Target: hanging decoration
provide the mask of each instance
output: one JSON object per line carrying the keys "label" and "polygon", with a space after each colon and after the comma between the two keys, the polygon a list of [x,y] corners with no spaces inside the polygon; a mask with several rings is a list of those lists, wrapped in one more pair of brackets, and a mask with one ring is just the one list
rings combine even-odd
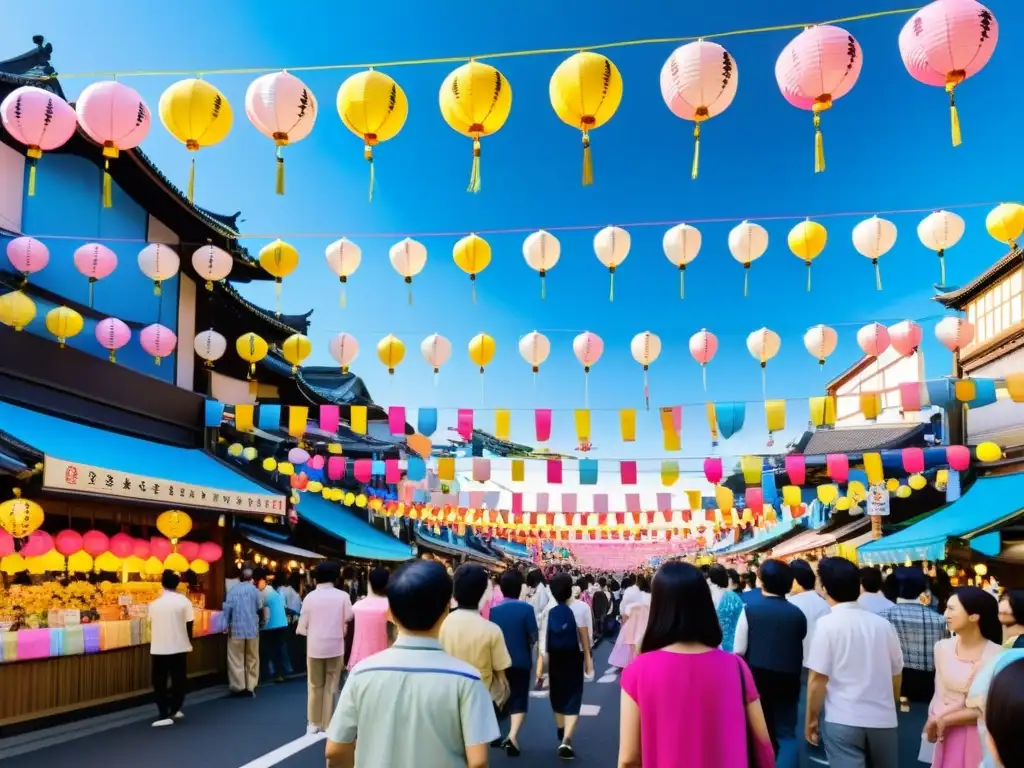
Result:
{"label": "hanging decoration", "polygon": [[397,136],[405,124],[408,114],[408,102],[405,91],[389,76],[372,68],[353,75],[346,79],[339,88],[336,101],[338,113],[345,127],[364,142],[364,155],[369,167],[369,187],[368,200],[372,202],[375,184],[374,147]]}
{"label": "hanging decoration", "polygon": [[276,317],[281,318],[281,303],[282,283],[283,279],[293,273],[299,262],[299,253],[293,246],[279,239],[277,239],[261,248],[258,259],[262,268],[275,279]]}
{"label": "hanging decoration", "polygon": [[582,51],[571,56],[560,64],[552,75],[549,86],[550,102],[557,116],[566,124],[581,131],[583,147],[582,185],[587,187],[593,183],[593,168],[590,146],[590,131],[600,127],[609,121],[618,109],[622,98],[623,86],[621,75],[611,60],[598,52]]}
{"label": "hanging decoration", "polygon": [[248,87],[245,97],[246,114],[252,124],[260,133],[274,141],[276,149],[276,193],[282,196],[285,192],[285,166],[282,151],[284,147],[301,140],[308,136],[314,126],[317,115],[317,102],[315,97],[302,81],[286,71],[265,74],[253,81]]}
{"label": "hanging decoration", "polygon": [[726,49],[717,43],[704,40],[698,40],[679,47],[671,53],[661,70],[660,83],[662,96],[670,111],[677,117],[693,122],[694,148],[690,179],[697,180],[699,169],[701,126],[703,122],[722,113],[731,105],[738,89],[738,71],[735,61]]}
{"label": "hanging decoration", "polygon": [[203,147],[210,147],[220,143],[229,135],[233,122],[233,110],[223,93],[208,81],[193,78],[176,81],[162,93],[158,106],[158,112],[165,129],[192,154],[187,189],[187,198],[190,203],[194,201],[195,175],[195,153]]}
{"label": "hanging decoration", "polygon": [[936,0],[917,11],[904,25],[898,39],[900,54],[907,71],[916,80],[927,85],[944,88],[949,96],[951,137],[953,147],[959,146],[962,140],[960,125],[955,99],[955,90],[963,81],[977,73],[988,63],[996,46],[998,38],[998,25],[990,10],[974,0]]}
{"label": "hanging decoration", "polygon": [[836,349],[838,341],[838,335],[835,330],[830,327],[820,324],[813,327],[806,332],[803,338],[805,348],[819,362],[819,366],[823,368],[826,360]]}
{"label": "hanging decoration", "polygon": [[155,365],[160,366],[162,359],[171,355],[175,351],[177,344],[177,338],[173,331],[163,325],[156,323],[141,329],[139,337],[141,346],[154,360]]}
{"label": "hanging decoration", "polygon": [[445,122],[458,133],[473,140],[473,157],[469,184],[466,191],[475,193],[480,191],[481,185],[480,159],[481,155],[480,137],[494,134],[504,125],[509,116],[512,103],[512,93],[510,85],[503,74],[489,64],[471,60],[450,73],[441,85],[439,96],[440,109]]}
{"label": "hanging decoration", "polygon": [[660,355],[662,347],[660,338],[649,330],[638,334],[632,339],[630,348],[633,358],[642,366],[645,404],[648,411],[650,407],[650,396],[648,378],[648,371],[649,365],[656,361]]}
{"label": "hanging decoration", "polygon": [[27,196],[34,197],[36,188],[37,164],[44,152],[57,149],[69,141],[77,129],[77,117],[74,109],[62,98],[50,91],[34,86],[25,85],[14,89],[0,103],[0,121],[13,139],[26,147],[27,164],[29,171],[27,186]]}
{"label": "hanging decoration", "polygon": [[939,321],[935,328],[935,335],[939,342],[951,352],[957,353],[970,344],[974,340],[975,328],[973,324],[964,318],[960,317],[946,317]]}
{"label": "hanging decoration", "polygon": [[525,335],[520,339],[518,347],[520,355],[531,367],[535,381],[541,365],[549,358],[551,347],[550,342],[546,336],[538,331],[534,331]]}
{"label": "hanging decoration", "polygon": [[484,333],[480,333],[473,337],[468,344],[468,351],[470,359],[473,363],[479,367],[481,387],[481,397],[483,400],[484,375],[486,366],[491,362],[496,351],[496,345],[494,339],[490,336]]}
{"label": "hanging decoration", "polygon": [[744,221],[731,230],[728,237],[728,244],[730,252],[734,259],[743,265],[744,271],[744,282],[743,295],[747,298],[749,291],[749,271],[752,263],[758,259],[766,252],[768,245],[768,233],[761,225],[752,222]]}
{"label": "hanging decoration", "polygon": [[60,347],[64,348],[67,340],[80,334],[84,328],[84,320],[80,313],[65,306],[54,308],[47,312],[45,319],[45,324],[48,331],[57,338]]}
{"label": "hanging decoration", "polygon": [[388,375],[393,375],[395,370],[405,357],[405,346],[403,342],[392,334],[389,334],[378,342],[377,349],[378,358],[381,362],[388,370]]}
{"label": "hanging decoration", "polygon": [[73,259],[76,269],[88,279],[89,290],[88,297],[88,305],[91,309],[94,304],[94,287],[96,282],[111,275],[117,267],[118,261],[116,254],[110,249],[100,243],[88,243],[78,248],[74,253]]}
{"label": "hanging decoration", "polygon": [[44,509],[34,501],[23,498],[21,489],[16,487],[12,492],[14,498],[0,503],[0,528],[16,539],[25,539],[40,528],[44,520]]}
{"label": "hanging decoration", "polygon": [[178,255],[170,246],[158,243],[151,243],[141,250],[138,256],[138,263],[140,270],[145,276],[154,282],[154,295],[158,296],[162,295],[162,283],[174,277],[180,269],[180,260]]}
{"label": "hanging decoration", "polygon": [[222,249],[211,244],[207,244],[197,249],[192,256],[192,264],[198,275],[205,280],[205,289],[212,292],[214,282],[218,282],[227,278],[233,266],[233,259],[231,255]]}
{"label": "hanging decoration", "polygon": [[242,360],[249,363],[249,368],[246,379],[252,380],[256,371],[256,364],[266,357],[269,351],[269,345],[262,337],[253,332],[249,332],[239,337],[236,341],[236,352]]}
{"label": "hanging decoration", "polygon": [[291,366],[291,372],[293,375],[297,374],[299,368],[310,355],[312,351],[312,346],[310,340],[304,335],[300,333],[295,333],[286,338],[282,343],[280,348],[282,356]]}
{"label": "hanging decoration", "polygon": [[127,345],[131,338],[131,330],[124,322],[117,318],[109,317],[98,322],[95,331],[95,336],[102,347],[108,350],[108,358],[111,363],[116,363],[116,351]]}
{"label": "hanging decoration", "polygon": [[391,265],[399,275],[403,277],[405,282],[408,286],[408,305],[413,305],[413,291],[412,286],[413,278],[421,272],[425,266],[427,258],[427,249],[422,243],[407,237],[390,248],[389,255]]}
{"label": "hanging decoration", "polygon": [[226,353],[227,341],[224,336],[211,329],[198,333],[194,340],[193,347],[197,355],[204,360],[204,367],[212,369],[215,362],[221,358]]}
{"label": "hanging decoration", "polygon": [[668,260],[679,269],[680,285],[680,299],[685,299],[685,271],[687,267],[698,255],[702,244],[702,237],[700,231],[684,222],[669,229],[663,237],[663,250]]}
{"label": "hanging decoration", "polygon": [[21,291],[15,291],[0,296],[0,322],[20,332],[32,322],[36,316],[37,310],[35,302]]}
{"label": "hanging decoration", "polygon": [[891,221],[873,216],[858,223],[854,228],[852,234],[853,245],[859,254],[871,260],[874,269],[876,290],[882,290],[882,282],[879,269],[878,260],[894,247],[897,237],[897,228]]}
{"label": "hanging decoration", "polygon": [[992,210],[986,217],[985,225],[989,235],[999,242],[1004,244],[1014,251],[1018,248],[1018,241],[1024,231],[1024,206],[1018,203],[1001,203]]}
{"label": "hanging decoration", "polygon": [[75,104],[79,124],[86,135],[101,146],[104,159],[104,170],[102,184],[103,208],[112,208],[112,180],[109,172],[110,160],[118,158],[120,152],[136,148],[147,137],[151,123],[150,109],[135,90],[117,81],[103,81],[88,85],[82,92]]}
{"label": "hanging decoration", "polygon": [[156,524],[157,530],[171,541],[172,546],[177,546],[179,540],[185,537],[192,529],[192,520],[188,514],[180,510],[170,510],[162,513],[157,517]]}
{"label": "hanging decoration", "polygon": [[857,343],[866,356],[878,358],[890,347],[890,338],[888,330],[884,325],[876,322],[864,326],[858,330],[857,337]]}
{"label": "hanging decoration", "polygon": [[788,247],[795,256],[804,262],[807,268],[806,290],[810,292],[812,287],[811,276],[812,263],[823,251],[827,242],[827,230],[820,224],[809,219],[798,224],[791,229],[787,238]]}
{"label": "hanging decoration", "polygon": [[331,357],[340,365],[342,374],[347,374],[351,363],[358,357],[359,345],[355,337],[345,332],[340,332],[329,341],[328,346],[328,350]]}
{"label": "hanging decoration", "polygon": [[609,301],[614,301],[614,278],[616,270],[626,259],[630,251],[631,239],[629,233],[620,227],[610,226],[601,229],[594,237],[594,250],[598,259],[609,271],[610,281]]}
{"label": "hanging decoration", "polygon": [[453,259],[456,265],[464,272],[469,275],[472,288],[472,303],[477,304],[476,276],[481,272],[491,263],[491,247],[487,241],[475,234],[471,233],[457,242],[453,249]]}
{"label": "hanging decoration", "polygon": [[425,361],[433,370],[435,388],[437,385],[439,370],[451,357],[452,347],[451,342],[444,336],[435,333],[426,337],[421,343],[420,347],[421,353]]}
{"label": "hanging decoration", "polygon": [[30,275],[40,271],[49,264],[49,249],[40,241],[31,237],[18,237],[9,241],[6,248],[6,252],[8,259],[15,270],[22,274],[23,278],[22,287],[28,282]]}
{"label": "hanging decoration", "polygon": [[718,341],[716,335],[703,328],[698,332],[692,335],[689,340],[689,351],[691,355],[701,366],[702,380],[704,391],[707,392],[706,368],[718,351]]}
{"label": "hanging decoration", "polygon": [[789,43],[780,54],[775,67],[776,80],[785,99],[793,106],[813,113],[814,134],[814,172],[823,172],[826,166],[821,125],[821,113],[831,108],[834,102],[849,92],[856,83],[861,71],[863,58],[860,46],[853,36],[841,28],[829,25],[809,26]]}
{"label": "hanging decoration", "polygon": [[764,327],[748,335],[746,344],[749,352],[759,363],[762,371],[762,396],[766,401],[766,367],[768,362],[777,355],[781,345],[781,340],[775,332]]}
{"label": "hanging decoration", "polygon": [[908,357],[917,352],[922,340],[923,334],[922,330],[918,324],[909,320],[904,320],[890,327],[888,332],[892,348],[903,357]]}
{"label": "hanging decoration", "polygon": [[964,235],[966,226],[964,220],[957,214],[944,210],[940,210],[928,215],[919,224],[917,230],[919,239],[925,247],[936,252],[939,259],[940,271],[940,278],[939,287],[945,287],[946,272],[944,259],[945,251],[957,244]]}
{"label": "hanging decoration", "polygon": [[325,254],[328,266],[334,274],[338,276],[341,285],[340,306],[345,309],[347,302],[347,281],[357,270],[361,264],[362,256],[361,247],[344,237],[343,237],[327,246]]}
{"label": "hanging decoration", "polygon": [[543,230],[539,230],[526,237],[523,246],[523,254],[528,266],[539,273],[541,289],[540,296],[543,301],[546,297],[546,273],[558,263],[560,256],[560,243],[556,237]]}
{"label": "hanging decoration", "polygon": [[591,332],[586,331],[574,337],[573,346],[574,354],[584,369],[584,408],[589,407],[589,373],[592,366],[601,358],[604,348],[603,340],[598,335]]}

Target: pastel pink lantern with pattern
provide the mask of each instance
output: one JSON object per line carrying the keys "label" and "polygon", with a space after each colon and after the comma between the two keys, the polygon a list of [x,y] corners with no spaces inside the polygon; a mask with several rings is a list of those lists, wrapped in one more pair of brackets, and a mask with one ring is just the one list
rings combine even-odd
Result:
{"label": "pastel pink lantern with pattern", "polygon": [[696,180],[699,169],[701,123],[725,111],[733,101],[738,87],[738,71],[735,61],[726,49],[717,43],[703,40],[698,40],[682,46],[672,52],[662,67],[660,79],[661,93],[666,104],[672,113],[680,118],[694,122],[693,134],[694,144],[691,178]]}
{"label": "pastel pink lantern with pattern", "polygon": [[949,97],[952,146],[959,146],[962,140],[958,113],[955,101],[955,90],[958,85],[981,70],[990,60],[998,41],[998,25],[991,11],[974,0],[936,0],[917,11],[907,22],[901,31],[898,41],[902,60],[911,76],[924,84],[945,89]]}
{"label": "pastel pink lantern with pattern", "polygon": [[118,265],[117,255],[110,248],[98,243],[88,243],[75,250],[73,258],[74,264],[77,270],[88,279],[89,287],[88,306],[93,308],[95,283],[113,273]]}
{"label": "pastel pink lantern with pattern", "polygon": [[63,99],[52,92],[35,86],[22,86],[12,91],[0,104],[0,120],[7,131],[18,142],[25,145],[29,169],[27,196],[34,196],[36,185],[36,166],[44,151],[51,151],[64,145],[75,133],[77,126],[77,117],[74,109]]}
{"label": "pastel pink lantern with pattern", "polygon": [[29,276],[45,268],[49,261],[49,250],[42,242],[31,237],[18,237],[9,242],[6,249],[8,259],[16,271],[20,272],[24,278],[24,283],[28,282]]}
{"label": "pastel pink lantern with pattern", "polygon": [[888,330],[884,325],[876,322],[864,326],[857,332],[857,342],[865,355],[872,357],[879,357],[890,347],[890,338]]}
{"label": "pastel pink lantern with pattern", "polygon": [[784,48],[776,63],[775,72],[777,82],[784,97],[792,106],[812,112],[815,132],[814,155],[814,172],[825,171],[825,161],[821,122],[821,113],[831,108],[834,102],[849,92],[856,83],[861,71],[863,60],[860,45],[853,36],[841,28],[829,25],[807,27]]}
{"label": "pastel pink lantern with pattern", "polygon": [[176,350],[177,340],[175,333],[165,326],[156,323],[143,328],[140,334],[140,344],[146,352],[154,358],[155,365],[161,365],[161,360],[171,355]]}
{"label": "pastel pink lantern with pattern", "polygon": [[700,331],[692,335],[689,340],[689,351],[692,357],[701,365],[702,379],[705,392],[707,391],[706,372],[706,367],[714,357],[718,349],[718,341],[716,336],[705,329],[701,329]]}
{"label": "pastel pink lantern with pattern", "polygon": [[314,125],[317,114],[317,102],[315,96],[302,81],[285,71],[265,74],[252,82],[246,91],[245,102],[246,115],[257,130],[275,142],[277,164],[276,193],[283,196],[285,189],[285,178],[283,148],[308,136]]}
{"label": "pastel pink lantern with pattern", "polygon": [[603,355],[604,343],[599,335],[586,331],[573,338],[573,351],[579,362],[584,366],[585,380],[585,407],[587,407],[589,398],[589,373],[591,368]]}
{"label": "pastel pink lantern with pattern", "polygon": [[908,320],[904,320],[890,327],[888,332],[892,348],[903,357],[908,357],[917,352],[923,338],[922,328],[915,322]]}
{"label": "pastel pink lantern with pattern", "polygon": [[109,172],[110,160],[118,158],[120,152],[135,148],[147,137],[151,123],[151,112],[142,97],[133,89],[117,81],[102,81],[91,84],[84,89],[75,104],[79,123],[86,135],[101,146],[104,159],[103,190],[103,207],[112,208],[112,182]]}
{"label": "pastel pink lantern with pattern", "polygon": [[935,328],[935,335],[939,342],[950,351],[955,353],[967,346],[974,340],[975,326],[965,318],[952,316],[941,319]]}
{"label": "pastel pink lantern with pattern", "polygon": [[131,338],[131,330],[124,322],[116,318],[110,317],[98,322],[95,331],[96,337],[101,346],[108,350],[110,362],[116,362],[116,351],[127,345]]}

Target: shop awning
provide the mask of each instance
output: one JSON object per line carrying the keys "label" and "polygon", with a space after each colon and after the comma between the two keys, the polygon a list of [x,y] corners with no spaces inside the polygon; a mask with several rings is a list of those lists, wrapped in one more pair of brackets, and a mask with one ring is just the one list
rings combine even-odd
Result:
{"label": "shop awning", "polygon": [[501,562],[500,558],[496,555],[484,552],[469,545],[465,538],[457,535],[450,528],[444,527],[439,536],[421,526],[416,532],[417,541],[423,545],[449,555],[463,556],[485,564],[495,564]]}
{"label": "shop awning", "polygon": [[772,550],[771,557],[788,557],[811,550],[829,546],[849,535],[863,529],[870,527],[870,518],[862,517],[828,532],[824,532],[820,530],[808,531],[797,536],[781,544]]}
{"label": "shop awning", "polygon": [[351,557],[373,560],[396,561],[404,561],[413,557],[413,549],[392,536],[378,530],[365,521],[360,519],[348,508],[326,500],[314,493],[304,493],[297,509],[300,518],[328,534],[344,540],[346,554]]}
{"label": "shop awning", "polygon": [[246,528],[238,528],[239,532],[251,543],[262,549],[266,549],[301,560],[324,560],[324,556],[273,538],[262,536]]}
{"label": "shop awning", "polygon": [[0,401],[0,432],[44,456],[43,487],[48,491],[90,495],[139,503],[218,510],[235,514],[282,515],[286,514],[286,497],[263,487],[201,450],[177,447],[128,436],[62,419]]}
{"label": "shop awning", "polygon": [[1000,547],[999,532],[995,528],[1024,512],[1024,472],[1006,475],[980,478],[962,497],[919,522],[903,530],[860,547],[857,553],[860,561],[867,564],[901,563],[907,559],[915,561],[944,559],[947,541],[951,538],[970,539],[972,549],[990,556],[998,555]]}

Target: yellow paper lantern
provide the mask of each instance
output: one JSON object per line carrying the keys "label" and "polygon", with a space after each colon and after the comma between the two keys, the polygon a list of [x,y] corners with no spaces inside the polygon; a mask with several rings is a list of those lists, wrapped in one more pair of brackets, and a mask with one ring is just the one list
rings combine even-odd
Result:
{"label": "yellow paper lantern", "polygon": [[[344,498],[346,498],[346,494],[342,489],[338,488],[332,488],[330,492],[330,500],[336,502],[340,502]],[[350,500],[346,503],[350,504],[353,502]],[[354,499],[354,495],[353,497],[352,494],[347,494],[350,496]]]}
{"label": "yellow paper lantern", "polygon": [[33,501],[21,497],[21,488],[14,488],[12,492],[15,497],[0,504],[0,528],[15,538],[24,538],[40,528],[44,520],[44,510],[40,505]]}
{"label": "yellow paper lantern", "polygon": [[124,571],[129,574],[142,573],[145,568],[145,560],[139,557],[133,555],[125,559],[122,566]]}
{"label": "yellow paper lantern", "polygon": [[266,341],[256,333],[250,332],[239,337],[236,341],[236,351],[239,357],[250,364],[248,376],[250,379],[255,374],[256,364],[264,359],[269,351],[269,347]]}
{"label": "yellow paper lantern", "polygon": [[241,443],[234,443],[229,445],[227,451],[228,455],[235,458],[240,457],[242,454],[244,449]]}
{"label": "yellow paper lantern", "polygon": [[[233,111],[226,97],[208,81],[193,78],[178,81],[167,88],[161,96],[158,109],[160,118],[166,130],[192,153],[197,152],[200,148],[216,145],[225,139],[229,133],[233,122]],[[191,203],[194,199],[195,167],[195,158],[193,154],[191,163],[186,196]]]}
{"label": "yellow paper lantern", "polygon": [[44,564],[46,572],[61,572],[65,570],[66,564],[66,560],[64,556],[54,548],[40,557]]}
{"label": "yellow paper lantern", "polygon": [[355,505],[359,508],[365,508],[367,504],[367,497],[363,494],[358,494],[355,499]]}
{"label": "yellow paper lantern", "polygon": [[294,473],[294,465],[289,462],[280,462],[277,467],[277,471],[284,476],[292,476]]}
{"label": "yellow paper lantern", "polygon": [[898,479],[890,478],[885,484],[888,491],[895,492],[900,486]]}
{"label": "yellow paper lantern", "polygon": [[25,571],[28,565],[25,559],[18,553],[13,553],[0,559],[0,571],[9,575],[11,575]]}
{"label": "yellow paper lantern", "polygon": [[210,570],[210,564],[202,559],[198,559],[191,562],[190,569],[191,570],[198,575],[202,575],[208,573]]}
{"label": "yellow paper lantern", "polygon": [[1017,242],[1024,231],[1024,206],[1018,203],[1002,203],[994,208],[986,217],[985,225],[989,235],[999,242],[1007,245],[1015,251],[1018,247]]}
{"label": "yellow paper lantern", "polygon": [[65,346],[66,340],[80,334],[84,327],[84,319],[78,312],[67,307],[61,306],[50,310],[45,317],[45,324],[48,331],[57,338],[61,349]]}
{"label": "yellow paper lantern", "polygon": [[836,509],[840,511],[845,511],[849,510],[852,506],[852,502],[850,496],[844,496],[837,499],[835,503]]}
{"label": "yellow paper lantern", "polygon": [[866,489],[863,483],[859,481],[850,481],[847,487],[847,494],[854,503],[858,503],[866,499]]}
{"label": "yellow paper lantern", "polygon": [[316,481],[310,481],[307,485],[306,491],[313,493],[319,493],[323,488],[322,482]]}
{"label": "yellow paper lantern", "polygon": [[591,156],[589,132],[605,124],[616,112],[621,102],[623,91],[623,83],[620,73],[610,59],[599,53],[586,51],[574,54],[560,64],[553,74],[549,84],[549,96],[552,107],[562,121],[582,132],[583,152],[582,184],[586,186],[593,183],[593,168]]}
{"label": "yellow paper lantern", "polygon": [[310,340],[303,334],[296,333],[285,339],[281,346],[282,355],[286,361],[292,365],[292,374],[296,374],[300,365],[308,358],[312,350],[312,346]]}
{"label": "yellow paper lantern", "polygon": [[174,543],[188,534],[192,529],[192,520],[188,514],[180,510],[168,510],[159,515],[156,522],[156,526],[158,531]]}
{"label": "yellow paper lantern", "polygon": [[83,550],[72,554],[68,557],[67,566],[69,572],[76,573],[87,573],[93,571],[93,558]]}
{"label": "yellow paper lantern", "polygon": [[355,501],[355,493],[349,492],[344,494],[343,503],[347,506],[351,506]]}
{"label": "yellow paper lantern", "polygon": [[109,572],[116,572],[120,570],[122,563],[121,559],[116,556],[110,551],[102,553],[95,558],[94,565],[98,571]]}
{"label": "yellow paper lantern", "polygon": [[483,332],[473,337],[468,344],[468,351],[470,359],[473,363],[479,367],[481,375],[483,374],[486,366],[492,361],[496,351],[496,344],[493,338]]}
{"label": "yellow paper lantern", "polygon": [[41,575],[47,573],[46,565],[44,561],[44,555],[25,558],[25,563],[27,572],[32,575]]}
{"label": "yellow paper lantern", "polygon": [[908,479],[908,484],[911,489],[916,490],[923,490],[927,485],[927,480],[922,474],[913,474]]}
{"label": "yellow paper lantern", "polygon": [[21,291],[14,291],[0,296],[0,323],[12,327],[17,331],[21,331],[32,322],[37,312],[36,306],[32,299]]}
{"label": "yellow paper lantern", "polygon": [[281,314],[281,292],[283,279],[293,273],[299,262],[299,253],[293,246],[281,240],[277,239],[263,247],[259,253],[259,263],[263,269],[275,278],[276,314],[279,318]]}
{"label": "yellow paper lantern", "polygon": [[811,269],[813,261],[823,252],[827,242],[827,232],[824,226],[811,220],[807,220],[798,224],[790,230],[787,239],[788,245],[792,253],[806,264],[807,270],[807,278],[806,287],[807,291],[811,291]]}
{"label": "yellow paper lantern", "polygon": [[151,556],[146,560],[144,570],[145,574],[149,576],[156,576],[161,575],[164,571],[164,563],[154,556]]}
{"label": "yellow paper lantern", "polygon": [[501,72],[487,64],[471,60],[450,73],[442,83],[439,94],[440,110],[445,121],[453,130],[473,140],[473,159],[469,184],[466,191],[479,192],[481,185],[480,165],[481,137],[494,134],[505,124],[510,113],[512,101],[511,87]]}
{"label": "yellow paper lantern", "polygon": [[985,442],[978,445],[976,449],[976,455],[979,461],[986,462],[992,462],[1000,460],[1003,455],[1002,450],[996,443],[990,442]]}
{"label": "yellow paper lantern", "polygon": [[173,552],[164,560],[163,565],[165,569],[181,573],[189,570],[189,562],[179,553]]}
{"label": "yellow paper lantern", "polygon": [[823,504],[829,505],[836,501],[838,497],[838,489],[836,485],[832,484],[828,484],[818,486],[816,492],[818,500]]}
{"label": "yellow paper lantern", "polygon": [[899,485],[896,490],[895,495],[899,498],[904,499],[909,497],[913,493],[910,487],[906,485]]}
{"label": "yellow paper lantern", "polygon": [[364,156],[368,163],[370,171],[369,198],[372,202],[375,177],[373,148],[381,142],[392,139],[401,131],[408,116],[408,101],[405,93],[390,76],[373,69],[353,74],[341,84],[337,96],[337,108],[342,122],[351,132],[364,141]]}
{"label": "yellow paper lantern", "polygon": [[474,233],[460,239],[453,248],[453,258],[456,264],[461,270],[469,275],[472,286],[472,298],[474,304],[477,300],[476,285],[476,276],[480,273],[490,264],[492,256],[491,248],[488,242]]}
{"label": "yellow paper lantern", "polygon": [[276,470],[278,465],[276,459],[269,457],[264,459],[262,463],[262,468],[268,472],[272,472]]}
{"label": "yellow paper lantern", "polygon": [[798,507],[802,501],[802,496],[800,486],[786,485],[782,489],[783,504],[790,507]]}
{"label": "yellow paper lantern", "polygon": [[243,449],[241,453],[242,457],[247,461],[252,461],[258,457],[258,453],[256,447],[248,446]]}
{"label": "yellow paper lantern", "polygon": [[395,370],[404,358],[406,350],[404,343],[392,334],[389,334],[377,344],[377,351],[378,357],[381,362],[388,370],[389,375],[393,375]]}

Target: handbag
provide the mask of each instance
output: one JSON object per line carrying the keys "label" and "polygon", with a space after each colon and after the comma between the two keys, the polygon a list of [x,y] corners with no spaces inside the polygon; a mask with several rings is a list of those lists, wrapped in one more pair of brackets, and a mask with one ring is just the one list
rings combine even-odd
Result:
{"label": "handbag", "polygon": [[743,715],[748,768],[759,768],[759,764],[748,717],[746,712],[747,702],[747,693],[745,681],[745,677],[743,673],[743,663],[737,656],[737,666],[740,682],[742,700],[741,700]]}

